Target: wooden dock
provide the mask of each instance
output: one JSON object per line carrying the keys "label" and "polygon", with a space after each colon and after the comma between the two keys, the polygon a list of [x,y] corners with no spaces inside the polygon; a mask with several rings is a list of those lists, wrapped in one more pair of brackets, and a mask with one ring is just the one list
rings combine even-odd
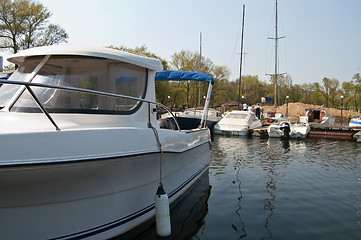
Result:
{"label": "wooden dock", "polygon": [[313,138],[318,138],[337,139],[345,139],[352,140],[355,134],[359,132],[361,128],[359,129],[354,127],[342,126],[322,126],[318,125],[320,126],[310,126],[311,128],[310,133],[309,131],[308,137]]}
{"label": "wooden dock", "polygon": [[255,136],[259,137],[264,138],[268,137],[268,133],[267,130],[268,126],[263,126],[259,128],[255,128],[251,129],[252,135]]}
{"label": "wooden dock", "polygon": [[[361,128],[344,126],[324,126],[318,125],[316,126],[310,126],[311,129],[307,137],[310,138],[317,138],[334,139],[355,140],[359,142],[361,142]],[[259,128],[255,128],[251,129],[253,137],[254,136],[264,138],[268,137],[267,129],[268,127],[267,125]]]}

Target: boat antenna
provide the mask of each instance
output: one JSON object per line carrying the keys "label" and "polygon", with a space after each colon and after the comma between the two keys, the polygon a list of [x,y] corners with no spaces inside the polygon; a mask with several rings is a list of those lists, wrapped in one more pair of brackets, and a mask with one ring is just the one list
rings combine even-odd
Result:
{"label": "boat antenna", "polygon": [[241,46],[240,63],[240,74],[239,78],[238,95],[238,109],[240,109],[240,105],[241,91],[241,86],[242,72],[242,68],[243,52],[243,44],[244,28],[244,23],[245,9],[245,5],[243,5],[243,10],[242,21],[242,25],[241,42]]}

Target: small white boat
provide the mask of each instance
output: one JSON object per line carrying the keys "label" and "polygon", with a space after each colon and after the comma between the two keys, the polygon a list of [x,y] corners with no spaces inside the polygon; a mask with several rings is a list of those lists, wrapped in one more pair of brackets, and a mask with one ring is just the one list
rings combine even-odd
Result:
{"label": "small white boat", "polygon": [[305,139],[310,131],[310,127],[307,121],[307,117],[305,116],[299,116],[299,121],[295,123],[291,123],[289,118],[285,118],[285,117],[280,118],[275,122],[270,125],[267,130],[268,134],[270,138],[301,139]]}
{"label": "small white boat", "polygon": [[[193,129],[201,127],[204,124],[210,129],[212,130],[214,125],[222,118],[220,111],[207,107],[209,106],[210,96],[214,82],[213,78],[209,75],[201,73],[195,72],[176,71],[168,70],[157,74],[155,78],[156,81],[197,81],[208,82],[209,84],[207,96],[204,108],[187,108],[184,112],[180,112],[176,113],[176,118],[178,123],[178,127],[183,130]],[[168,114],[164,114],[159,121],[162,127],[169,128],[174,128],[176,124],[172,115]]]}
{"label": "small white boat", "polygon": [[230,111],[232,112],[228,112],[217,124],[216,123],[213,129],[213,133],[218,134],[230,135],[243,136],[247,135],[251,133],[250,130],[253,128],[258,128],[262,126],[261,122],[256,116],[253,112],[247,111]]}
{"label": "small white boat", "polygon": [[361,117],[354,117],[356,118],[351,118],[349,124],[350,127],[361,127]]}
{"label": "small white boat", "polygon": [[0,180],[0,231],[2,239],[106,239],[122,234],[154,217],[155,213],[155,197],[158,186],[162,183],[171,203],[177,199],[203,174],[208,170],[210,154],[210,130],[205,127],[189,130],[173,130],[160,128],[156,116],[156,105],[169,110],[166,106],[155,102],[155,74],[163,68],[159,60],[107,48],[73,46],[65,45],[35,48],[22,51],[12,56],[7,60],[19,66],[8,80],[0,80],[3,85],[0,89]]}
{"label": "small white boat", "polygon": [[328,112],[326,109],[316,108],[307,108],[309,109],[304,109],[306,110],[306,114],[305,114],[307,117],[309,125],[319,125],[330,126],[334,125],[335,119],[335,117],[333,117],[329,116]]}
{"label": "small white boat", "polygon": [[[180,129],[184,130],[189,129],[193,129],[199,127],[200,125],[204,110],[203,108],[188,108],[183,112],[181,112],[175,113],[176,118],[177,118]],[[206,115],[206,124],[208,128],[212,131],[214,127],[215,124],[222,119],[222,115],[220,111],[213,108],[209,108]],[[173,118],[170,114],[166,114],[162,116],[162,120],[165,121],[170,121],[174,124]]]}

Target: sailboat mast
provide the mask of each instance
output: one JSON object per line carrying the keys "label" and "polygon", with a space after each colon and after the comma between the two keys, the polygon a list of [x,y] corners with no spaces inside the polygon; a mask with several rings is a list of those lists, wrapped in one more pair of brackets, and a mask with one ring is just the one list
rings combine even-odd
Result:
{"label": "sailboat mast", "polygon": [[241,84],[242,74],[242,70],[243,48],[243,43],[244,27],[244,23],[245,9],[245,5],[243,5],[243,9],[242,24],[242,28],[241,41],[241,45],[240,62],[240,70],[239,81],[238,98],[238,109],[240,109],[240,105],[241,91]]}
{"label": "sailboat mast", "polygon": [[[200,32],[200,67],[199,72],[202,72],[202,32]],[[200,98],[201,100],[200,92],[200,88],[201,84],[199,81],[198,86],[198,106],[200,106]]]}
{"label": "sailboat mast", "polygon": [[275,72],[274,76],[275,94],[275,98],[274,102],[275,112],[276,114],[277,104],[277,79],[278,75],[277,70],[277,62],[278,42],[278,15],[277,4],[277,0],[276,0],[275,7],[276,11],[275,16]]}

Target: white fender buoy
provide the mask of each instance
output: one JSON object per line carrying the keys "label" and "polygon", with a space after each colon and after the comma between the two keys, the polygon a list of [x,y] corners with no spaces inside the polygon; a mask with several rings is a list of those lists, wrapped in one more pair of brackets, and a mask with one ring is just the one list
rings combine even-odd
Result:
{"label": "white fender buoy", "polygon": [[160,185],[157,190],[157,192],[155,198],[155,213],[156,225],[157,235],[161,237],[167,237],[171,235],[171,225],[170,221],[169,204],[169,199],[162,186]]}

